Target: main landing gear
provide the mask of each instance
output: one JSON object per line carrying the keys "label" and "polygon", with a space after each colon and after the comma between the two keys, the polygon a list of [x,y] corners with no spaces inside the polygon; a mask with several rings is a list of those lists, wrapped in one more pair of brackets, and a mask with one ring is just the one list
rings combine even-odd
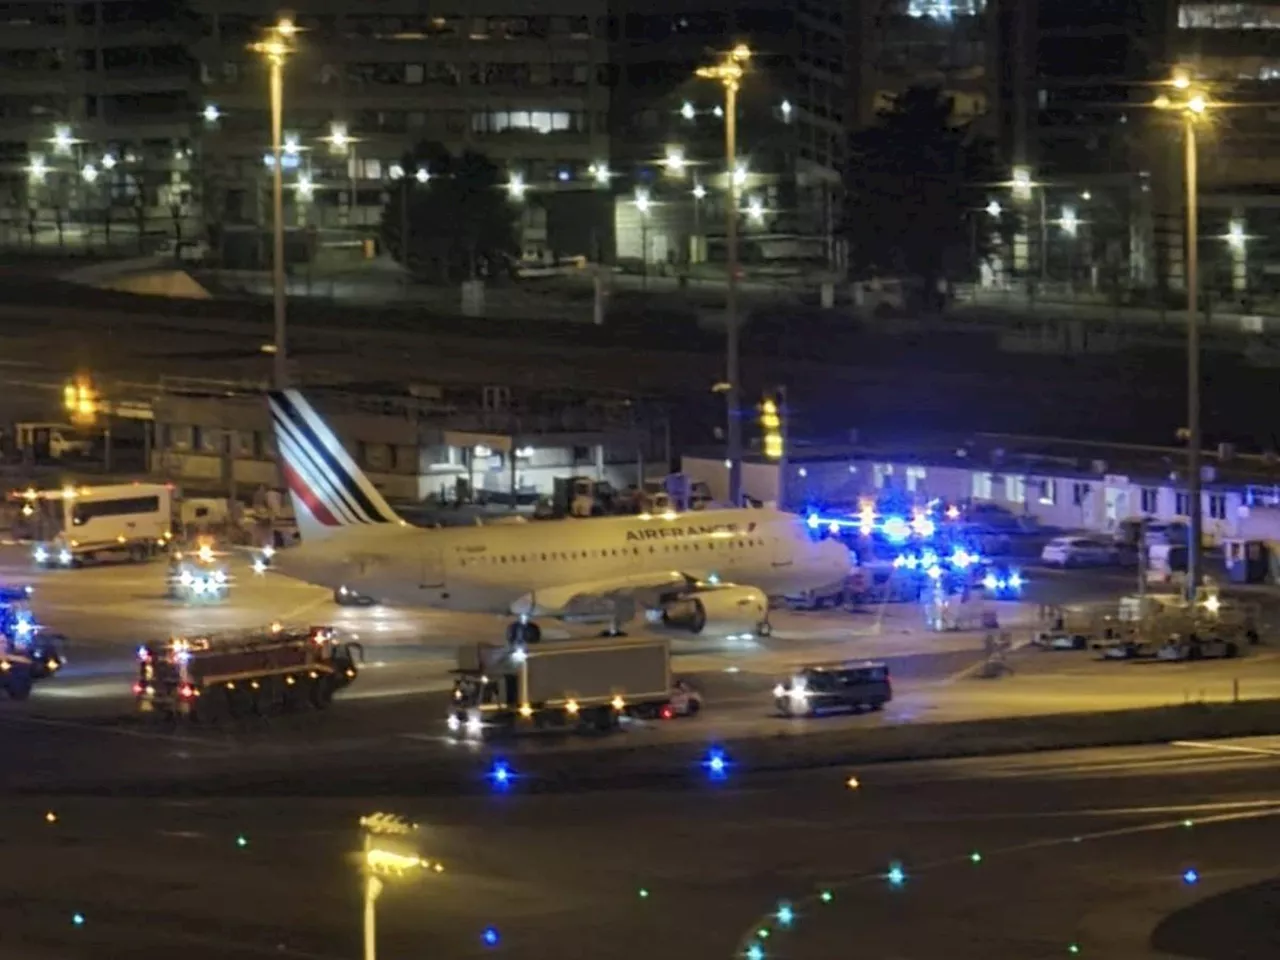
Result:
{"label": "main landing gear", "polygon": [[526,646],[540,642],[541,638],[541,631],[539,626],[534,622],[521,619],[513,622],[507,626],[506,637],[509,646]]}

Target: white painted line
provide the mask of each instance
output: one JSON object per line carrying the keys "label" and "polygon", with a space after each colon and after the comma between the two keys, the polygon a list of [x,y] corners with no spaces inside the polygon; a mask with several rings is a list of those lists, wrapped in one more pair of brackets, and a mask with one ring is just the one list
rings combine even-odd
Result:
{"label": "white painted line", "polygon": [[1193,741],[1173,741],[1170,746],[1211,751],[1235,753],[1264,757],[1280,757],[1280,749],[1269,749],[1258,747],[1251,747],[1237,744]]}

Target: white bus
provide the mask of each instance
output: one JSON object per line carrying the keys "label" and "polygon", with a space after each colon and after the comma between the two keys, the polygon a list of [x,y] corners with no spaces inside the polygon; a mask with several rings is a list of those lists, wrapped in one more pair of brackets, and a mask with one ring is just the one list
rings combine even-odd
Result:
{"label": "white bus", "polygon": [[18,495],[25,501],[23,513],[33,523],[36,542],[33,553],[37,563],[43,566],[76,567],[86,562],[111,559],[145,560],[167,547],[172,535],[172,489],[166,484],[132,483],[97,487],[66,487],[60,490],[45,491],[27,490]]}

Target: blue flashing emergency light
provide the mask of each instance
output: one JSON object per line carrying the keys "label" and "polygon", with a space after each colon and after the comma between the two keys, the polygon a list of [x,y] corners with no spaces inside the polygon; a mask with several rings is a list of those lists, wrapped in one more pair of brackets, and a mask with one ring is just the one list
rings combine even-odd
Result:
{"label": "blue flashing emergency light", "polygon": [[994,574],[987,574],[983,580],[983,585],[986,590],[993,591],[998,589],[1000,582],[998,577]]}
{"label": "blue flashing emergency light", "polygon": [[814,513],[810,513],[807,517],[806,522],[810,529],[817,530],[821,524],[822,521],[818,514]]}
{"label": "blue flashing emergency light", "polygon": [[783,927],[790,927],[795,919],[795,912],[793,907],[789,903],[783,902],[778,907],[775,916],[779,925]]}
{"label": "blue flashing emergency light", "polygon": [[714,748],[709,751],[703,764],[710,778],[716,780],[724,779],[728,770],[728,760],[722,749]]}
{"label": "blue flashing emergency light", "polygon": [[75,912],[71,917],[73,925],[78,927],[85,925],[85,916],[79,912]]}
{"label": "blue flashing emergency light", "polygon": [[498,760],[493,763],[490,769],[488,776],[495,788],[504,789],[509,786],[513,778],[513,774],[508,763],[502,760]]}
{"label": "blue flashing emergency light", "polygon": [[904,870],[900,863],[892,863],[886,876],[891,886],[899,887],[905,884],[906,875]]}
{"label": "blue flashing emergency light", "polygon": [[911,526],[901,517],[893,516],[885,519],[881,526],[883,534],[890,542],[899,543],[905,542],[911,535]]}
{"label": "blue flashing emergency light", "polygon": [[1194,885],[1199,882],[1200,876],[1197,870],[1193,868],[1189,868],[1183,872],[1182,877],[1183,882],[1188,885]]}
{"label": "blue flashing emergency light", "polygon": [[926,539],[933,537],[936,531],[936,525],[932,519],[925,515],[919,515],[912,520],[911,527],[914,532],[919,536]]}
{"label": "blue flashing emergency light", "polygon": [[980,559],[962,548],[958,548],[951,553],[950,563],[959,569],[966,569],[976,563]]}
{"label": "blue flashing emergency light", "polygon": [[764,960],[765,955],[763,947],[757,942],[753,942],[746,950],[744,955],[747,960]]}
{"label": "blue flashing emergency light", "polygon": [[485,928],[481,936],[482,941],[486,947],[494,947],[498,945],[501,939],[499,931],[494,927],[490,926]]}

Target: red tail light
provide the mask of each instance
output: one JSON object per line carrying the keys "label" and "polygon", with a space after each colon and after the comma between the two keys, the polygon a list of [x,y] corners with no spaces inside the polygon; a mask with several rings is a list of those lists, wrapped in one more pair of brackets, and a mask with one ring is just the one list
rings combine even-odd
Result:
{"label": "red tail light", "polygon": [[194,688],[189,684],[182,684],[179,688],[179,695],[180,699],[188,700],[193,698],[195,694]]}
{"label": "red tail light", "polygon": [[674,712],[670,705],[665,705],[661,708],[660,715],[662,719],[672,719],[674,715]]}
{"label": "red tail light", "polygon": [[143,691],[143,685],[139,682],[135,682],[132,687],[133,694],[136,696],[140,696]]}

